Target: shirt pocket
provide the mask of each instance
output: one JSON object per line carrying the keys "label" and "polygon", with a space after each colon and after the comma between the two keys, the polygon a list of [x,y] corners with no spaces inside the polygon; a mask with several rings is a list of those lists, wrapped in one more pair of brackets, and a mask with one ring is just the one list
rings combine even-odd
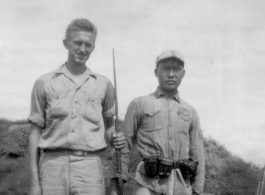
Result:
{"label": "shirt pocket", "polygon": [[69,114],[70,107],[70,103],[69,90],[65,91],[56,92],[48,93],[47,95],[48,109],[47,114],[47,118],[49,119],[64,118],[68,116]]}
{"label": "shirt pocket", "polygon": [[147,131],[157,131],[162,129],[161,118],[161,109],[150,108],[146,110],[145,109],[144,114],[143,122],[144,130]]}
{"label": "shirt pocket", "polygon": [[177,123],[179,131],[179,133],[187,137],[189,137],[190,124],[191,118],[189,116],[181,115],[183,114],[178,114],[177,117]]}
{"label": "shirt pocket", "polygon": [[102,113],[102,99],[99,97],[93,96],[89,94],[84,91],[82,91],[83,95],[82,100],[82,115],[85,120],[97,125],[99,125],[102,117],[101,111]]}

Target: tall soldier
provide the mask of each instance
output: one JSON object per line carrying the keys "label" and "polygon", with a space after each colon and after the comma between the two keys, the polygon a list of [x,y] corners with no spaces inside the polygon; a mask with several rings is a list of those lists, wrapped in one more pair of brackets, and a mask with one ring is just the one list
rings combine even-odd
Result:
{"label": "tall soldier", "polygon": [[[159,85],[155,92],[148,95],[136,98],[129,105],[122,129],[126,136],[127,141],[122,151],[123,178],[126,182],[128,175],[129,151],[135,143],[143,160],[138,165],[135,176],[134,195],[159,195],[163,194],[170,195],[180,195],[201,194],[203,190],[204,178],[204,155],[202,133],[200,126],[198,114],[194,108],[180,98],[178,88],[185,74],[183,56],[177,50],[166,50],[157,57],[156,64],[155,74],[158,79]],[[115,177],[115,169],[116,163],[114,160],[113,165],[113,173],[111,181],[111,189],[112,195],[116,194],[116,186],[117,180]]]}
{"label": "tall soldier", "polygon": [[[114,111],[114,92],[113,87],[109,79],[94,72],[87,67],[86,63],[95,47],[95,43],[97,32],[96,28],[91,22],[86,19],[76,19],[68,26],[63,44],[68,51],[68,57],[67,62],[62,65],[56,70],[38,78],[33,88],[31,103],[31,113],[28,119],[31,123],[31,131],[29,139],[29,146],[28,150],[31,175],[31,180],[30,195],[95,195],[104,195],[105,187],[101,161],[100,157],[107,146],[104,137],[105,131],[109,137],[114,133],[114,125],[113,121]],[[125,138],[122,133],[117,133],[115,138],[111,138],[117,150],[124,145]]]}

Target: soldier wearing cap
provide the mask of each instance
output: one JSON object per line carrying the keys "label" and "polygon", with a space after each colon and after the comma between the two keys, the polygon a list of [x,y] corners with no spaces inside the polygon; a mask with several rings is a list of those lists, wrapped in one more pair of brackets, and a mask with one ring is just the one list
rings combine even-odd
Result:
{"label": "soldier wearing cap", "polygon": [[[201,194],[203,190],[204,178],[204,156],[202,132],[197,111],[190,105],[180,98],[178,88],[185,75],[184,64],[184,59],[180,52],[173,50],[166,50],[157,57],[156,64],[155,75],[160,83],[155,92],[148,95],[136,98],[131,102],[127,110],[122,130],[126,136],[126,143],[122,151],[123,180],[127,181],[128,175],[129,151],[135,143],[143,160],[138,164],[135,177],[134,195],[159,195],[163,194],[170,195],[187,194],[185,195],[197,194]],[[116,194],[117,182],[115,175],[116,164],[115,157],[112,165],[113,173],[111,181],[111,191],[112,195]]]}

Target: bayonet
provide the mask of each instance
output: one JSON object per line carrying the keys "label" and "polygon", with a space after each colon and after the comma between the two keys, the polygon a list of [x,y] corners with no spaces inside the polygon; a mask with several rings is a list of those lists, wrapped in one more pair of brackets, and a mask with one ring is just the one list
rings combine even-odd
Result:
{"label": "bayonet", "polygon": [[[122,175],[121,158],[121,151],[120,149],[116,149],[117,167],[117,176],[116,174],[118,181],[118,186],[117,184],[118,190],[118,195],[123,195],[123,182]],[[118,108],[118,103],[117,92],[116,75],[115,63],[115,59],[114,48],[113,50],[113,64],[114,78],[114,82],[115,100],[115,130],[118,134],[119,130],[119,125]]]}

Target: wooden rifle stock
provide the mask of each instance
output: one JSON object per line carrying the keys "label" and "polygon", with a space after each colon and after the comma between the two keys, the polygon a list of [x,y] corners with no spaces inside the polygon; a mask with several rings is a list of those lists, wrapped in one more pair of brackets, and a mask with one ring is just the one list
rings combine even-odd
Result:
{"label": "wooden rifle stock", "polygon": [[[117,188],[118,186],[118,195],[123,195],[123,182],[122,175],[121,158],[121,151],[120,149],[116,149],[117,167],[117,175],[118,183]],[[114,48],[113,50],[113,61],[114,79],[115,97],[115,130],[117,132],[119,132],[119,125],[118,108],[118,104],[117,91],[116,76],[115,61]]]}

